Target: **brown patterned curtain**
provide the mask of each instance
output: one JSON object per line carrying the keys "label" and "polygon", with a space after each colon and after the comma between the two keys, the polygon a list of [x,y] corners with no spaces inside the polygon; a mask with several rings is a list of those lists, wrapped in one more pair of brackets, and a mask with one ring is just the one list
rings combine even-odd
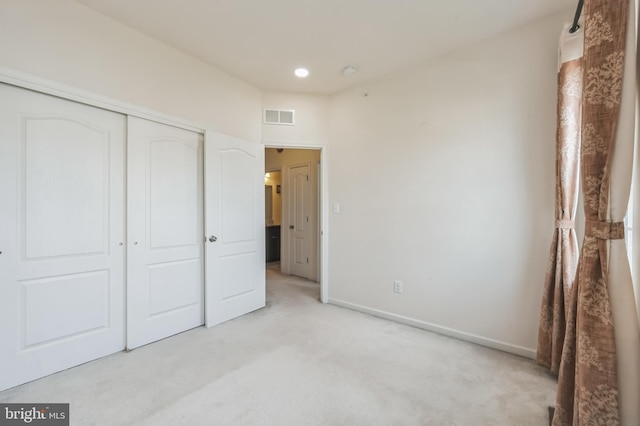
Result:
{"label": "brown patterned curtain", "polygon": [[559,55],[560,63],[558,76],[557,125],[556,140],[555,229],[552,240],[548,265],[545,278],[538,337],[537,362],[557,374],[559,370],[566,327],[565,317],[571,289],[575,281],[578,259],[578,244],[576,236],[574,219],[576,213],[579,182],[579,159],[582,94],[582,66],[583,32],[579,31],[572,34],[568,31],[571,25],[566,24],[560,38]]}
{"label": "brown patterned curtain", "polygon": [[624,240],[624,218],[628,199],[633,153],[633,114],[635,91],[635,23],[634,0],[585,0],[585,25],[581,163],[581,172],[586,223],[576,282],[572,289],[567,315],[567,326],[560,368],[556,410],[553,425],[640,425],[640,335],[636,313],[634,294]]}

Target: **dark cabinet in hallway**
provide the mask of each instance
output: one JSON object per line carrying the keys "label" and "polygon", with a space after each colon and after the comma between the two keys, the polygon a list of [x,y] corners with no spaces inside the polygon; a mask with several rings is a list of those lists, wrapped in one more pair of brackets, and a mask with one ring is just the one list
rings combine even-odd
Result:
{"label": "dark cabinet in hallway", "polygon": [[280,241],[281,229],[280,225],[266,226],[266,262],[280,261]]}

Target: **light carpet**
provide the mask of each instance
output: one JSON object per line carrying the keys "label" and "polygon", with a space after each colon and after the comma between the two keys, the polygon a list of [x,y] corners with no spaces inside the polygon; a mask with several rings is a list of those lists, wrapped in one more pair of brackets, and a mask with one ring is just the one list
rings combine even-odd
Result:
{"label": "light carpet", "polygon": [[211,329],[198,328],[126,353],[118,353],[0,393],[1,402],[70,402],[71,425],[456,425],[548,425],[547,408],[555,399],[555,381],[547,371],[530,360],[338,307],[319,303],[319,284],[281,274],[271,268],[267,270],[267,307]]}

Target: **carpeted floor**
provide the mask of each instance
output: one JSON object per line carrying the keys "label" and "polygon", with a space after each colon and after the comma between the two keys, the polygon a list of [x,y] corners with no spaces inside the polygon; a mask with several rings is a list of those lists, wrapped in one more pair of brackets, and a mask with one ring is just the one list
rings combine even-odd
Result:
{"label": "carpeted floor", "polygon": [[548,408],[555,400],[555,381],[545,370],[529,360],[319,302],[319,284],[283,275],[272,265],[267,271],[267,308],[210,329],[198,328],[126,353],[122,352],[0,393],[0,402],[70,402],[72,425],[369,425],[548,425]]}

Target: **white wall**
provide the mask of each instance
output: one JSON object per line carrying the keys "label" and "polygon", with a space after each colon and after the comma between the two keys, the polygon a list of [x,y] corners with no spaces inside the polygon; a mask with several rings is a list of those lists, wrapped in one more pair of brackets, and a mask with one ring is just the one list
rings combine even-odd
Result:
{"label": "white wall", "polygon": [[296,113],[296,126],[263,124],[262,129],[262,142],[268,145],[277,146],[293,145],[298,146],[325,146],[328,142],[329,97],[324,95],[300,94],[277,92],[263,92],[263,109],[294,109]]}
{"label": "white wall", "polygon": [[251,141],[261,141],[261,91],[208,65],[112,20],[84,6],[69,0],[0,0],[0,65],[140,106],[192,122],[204,127]]}
{"label": "white wall", "polygon": [[[561,16],[549,17],[394,75],[382,81],[335,95],[330,104],[330,144],[329,159],[330,203],[340,202],[340,214],[330,214],[329,297],[333,302],[354,306],[531,356],[535,350],[542,287],[553,228],[557,39],[564,19],[571,19],[573,11],[568,11]],[[393,280],[404,281],[404,295],[393,294]]]}
{"label": "white wall", "polygon": [[[330,217],[330,298],[423,323],[504,343],[517,351],[529,354],[535,346],[542,283],[553,224],[556,40],[563,20],[571,18],[573,11],[537,22],[394,75],[383,81],[333,96],[264,92],[70,0],[0,0],[0,65],[181,118],[230,135],[275,146],[329,146],[330,201],[341,203],[341,213]],[[296,109],[296,127],[262,125],[262,108]],[[392,293],[392,280],[404,280],[404,295]]]}

